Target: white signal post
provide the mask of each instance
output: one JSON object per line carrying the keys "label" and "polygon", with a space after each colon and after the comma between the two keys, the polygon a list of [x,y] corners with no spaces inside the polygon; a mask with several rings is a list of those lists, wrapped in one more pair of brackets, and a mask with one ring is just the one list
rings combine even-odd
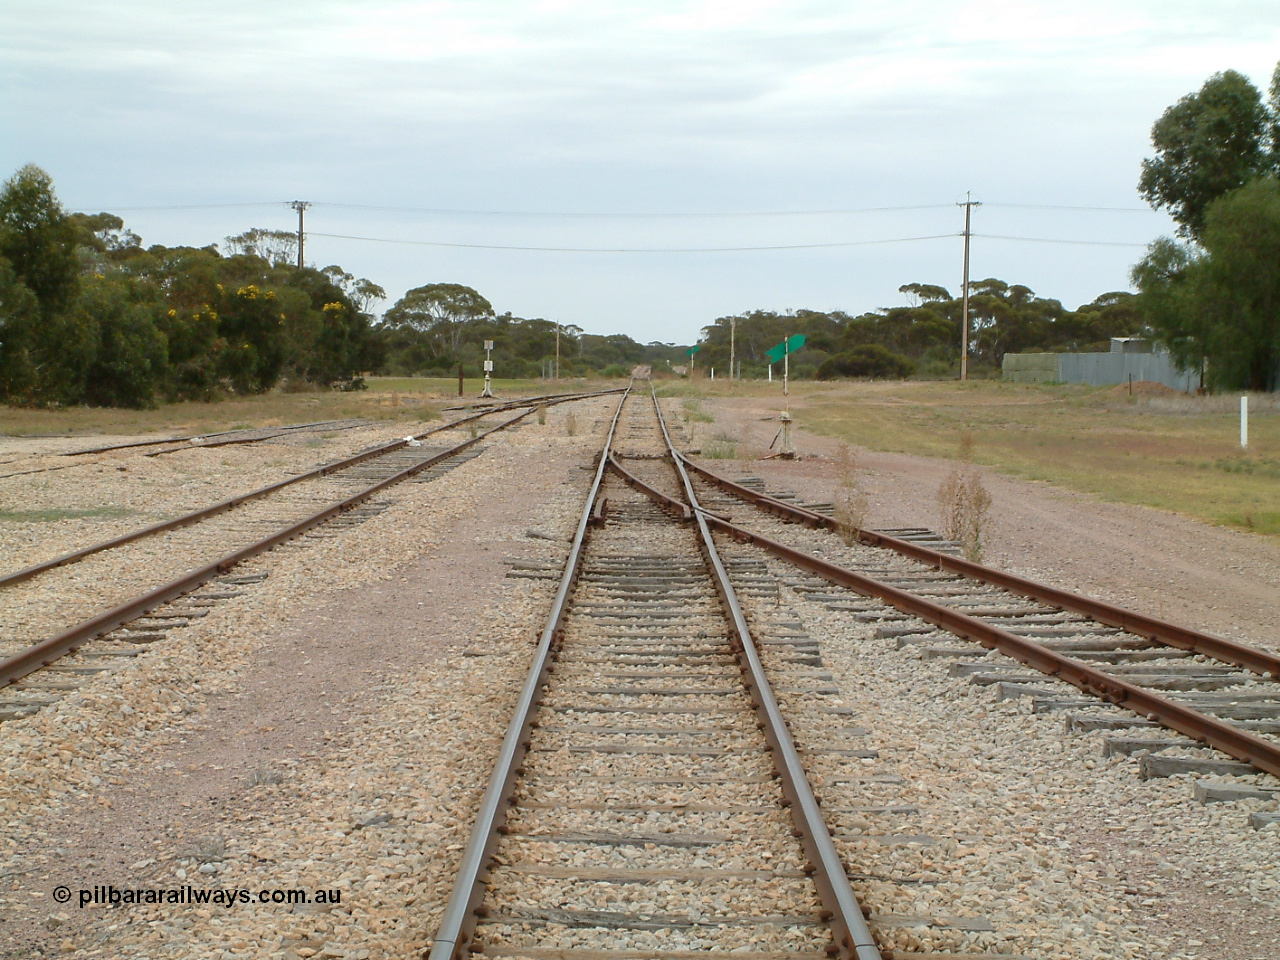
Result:
{"label": "white signal post", "polygon": [[491,352],[493,348],[493,341],[489,340],[484,340],[484,348],[486,352],[486,358],[484,362],[484,386],[481,397],[493,398],[493,394],[491,388],[491,375],[493,368],[493,364],[491,358]]}
{"label": "white signal post", "polygon": [[1240,396],[1240,445],[1242,450],[1247,449],[1248,441],[1248,399],[1247,395]]}

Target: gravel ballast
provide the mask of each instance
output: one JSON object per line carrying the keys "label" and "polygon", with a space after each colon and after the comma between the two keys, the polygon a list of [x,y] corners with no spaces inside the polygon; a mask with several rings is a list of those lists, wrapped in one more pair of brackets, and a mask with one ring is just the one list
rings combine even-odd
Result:
{"label": "gravel ballast", "polygon": [[[478,802],[556,582],[549,577],[506,578],[508,558],[555,566],[561,560],[591,474],[586,472],[614,398],[549,408],[546,418],[486,441],[487,452],[431,482],[397,487],[393,508],[334,537],[284,549],[244,567],[270,577],[154,647],[129,668],[98,679],[37,716],[0,725],[0,945],[33,956],[413,958],[430,943]],[[754,616],[793,619],[821,646],[822,659],[874,758],[823,758],[823,769],[858,773],[857,781],[823,797],[840,826],[843,845],[872,915],[984,917],[994,931],[911,927],[904,945],[1003,952],[1042,958],[1269,958],[1280,955],[1280,827],[1251,827],[1249,814],[1277,810],[1274,800],[1201,805],[1189,777],[1140,781],[1135,757],[1102,758],[1102,734],[1064,734],[1062,714],[1033,714],[1027,698],[997,701],[995,691],[946,674],[948,664],[874,635],[874,628],[785,589],[748,603]],[[1231,636],[1275,644],[1280,551],[1267,540],[988,475],[1000,514],[988,543],[997,565]],[[341,904],[101,907],[53,903],[56,885],[337,890]],[[865,454],[872,526],[936,526],[934,494],[945,468],[912,458]],[[815,501],[833,498],[834,459],[731,464]],[[95,501],[94,487],[63,472],[38,475],[49,508],[81,509]],[[202,453],[237,456],[222,483],[251,470],[245,489],[279,478],[249,446]],[[193,494],[177,469],[165,488],[188,509],[235,492]],[[287,469],[341,456],[304,446]],[[112,475],[101,499],[134,507]],[[882,843],[882,833],[930,837],[935,844]],[[834,456],[828,446],[799,434],[800,450]],[[68,529],[58,543],[86,543],[87,528]],[[5,544],[7,558],[21,557],[26,532]],[[911,808],[917,813],[865,812],[866,807]]]}

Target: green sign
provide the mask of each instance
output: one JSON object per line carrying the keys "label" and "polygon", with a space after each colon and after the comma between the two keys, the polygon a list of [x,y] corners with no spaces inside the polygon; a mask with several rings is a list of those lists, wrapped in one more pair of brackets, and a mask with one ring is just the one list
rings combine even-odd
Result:
{"label": "green sign", "polygon": [[782,343],[767,351],[767,355],[771,362],[781,362],[787,354],[797,351],[805,345],[805,336],[802,334],[795,334]]}
{"label": "green sign", "polygon": [[697,352],[701,349],[701,345],[696,345],[687,351],[687,356],[692,357]]}

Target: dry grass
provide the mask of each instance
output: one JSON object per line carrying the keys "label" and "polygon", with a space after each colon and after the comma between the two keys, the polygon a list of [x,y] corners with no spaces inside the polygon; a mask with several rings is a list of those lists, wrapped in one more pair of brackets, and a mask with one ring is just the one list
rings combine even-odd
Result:
{"label": "dry grass", "polygon": [[972,462],[974,445],[972,435],[966,433],[961,435],[959,461],[944,479],[937,493],[941,534],[958,545],[966,559],[976,562],[981,562],[991,498],[982,481],[980,474]]}
{"label": "dry grass", "polygon": [[869,497],[863,488],[855,454],[847,443],[842,443],[838,453],[836,463],[838,476],[836,490],[833,500],[833,518],[837,525],[837,531],[846,545],[852,545],[858,540],[858,532],[864,528],[869,506]]}
{"label": "dry grass", "polygon": [[737,436],[723,431],[719,431],[701,445],[703,457],[709,459],[737,459],[739,455],[739,447],[740,441]]}
{"label": "dry grass", "polygon": [[682,400],[682,417],[685,423],[710,423],[714,422],[715,417],[702,407],[700,399],[695,397],[689,397]]}

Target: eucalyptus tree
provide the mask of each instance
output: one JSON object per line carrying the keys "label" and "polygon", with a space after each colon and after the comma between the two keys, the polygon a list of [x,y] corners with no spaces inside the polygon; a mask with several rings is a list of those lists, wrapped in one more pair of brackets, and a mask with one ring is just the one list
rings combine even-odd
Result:
{"label": "eucalyptus tree", "polygon": [[1272,82],[1272,106],[1268,106],[1248,78],[1231,69],[1211,76],[1196,93],[1188,94],[1169,107],[1154,124],[1150,135],[1157,155],[1143,161],[1139,192],[1155,209],[1165,208],[1179,225],[1179,234],[1188,239],[1198,239],[1204,230],[1206,209],[1213,201],[1261,175],[1274,175],[1277,171],[1274,137],[1280,118],[1275,112],[1280,74],[1280,66]]}

